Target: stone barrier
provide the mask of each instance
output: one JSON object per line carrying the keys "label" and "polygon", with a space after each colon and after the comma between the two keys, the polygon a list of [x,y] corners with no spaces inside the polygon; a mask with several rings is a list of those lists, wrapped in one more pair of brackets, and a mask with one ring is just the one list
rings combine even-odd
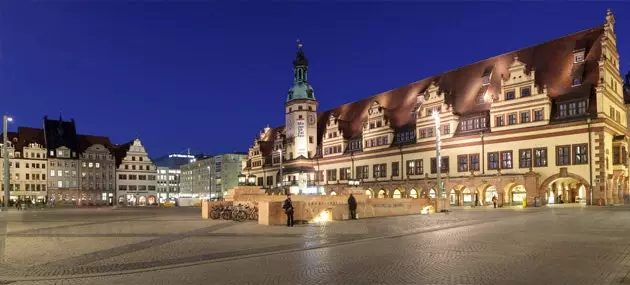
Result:
{"label": "stone barrier", "polygon": [[[417,214],[428,214],[448,209],[450,205],[447,199],[440,198],[436,199],[422,198],[416,199],[408,198],[404,199],[384,198],[375,198],[369,199],[361,188],[347,188],[344,195],[328,196],[292,195],[292,202],[294,209],[294,221],[301,222],[345,220],[350,218],[349,208],[347,202],[350,192],[354,195],[357,202],[357,217],[364,218]],[[248,186],[243,187],[239,186],[231,189],[226,197],[227,201],[215,202],[204,201],[202,207],[202,217],[205,219],[209,218],[209,213],[214,205],[237,204],[248,204],[259,208],[259,218],[258,223],[264,225],[281,225],[286,223],[286,216],[282,205],[287,196],[281,195],[266,195],[263,190],[258,187]]]}

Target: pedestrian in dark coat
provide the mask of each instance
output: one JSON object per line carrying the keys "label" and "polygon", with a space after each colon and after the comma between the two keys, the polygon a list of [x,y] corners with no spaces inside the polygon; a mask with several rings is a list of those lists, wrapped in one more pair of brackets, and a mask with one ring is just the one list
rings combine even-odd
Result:
{"label": "pedestrian in dark coat", "polygon": [[287,217],[287,227],[293,227],[294,223],[293,219],[294,209],[291,199],[291,195],[289,194],[283,203],[283,208]]}
{"label": "pedestrian in dark coat", "polygon": [[351,193],[348,199],[348,204],[350,212],[350,215],[351,219],[356,219],[356,214],[357,204],[356,200],[352,194]]}

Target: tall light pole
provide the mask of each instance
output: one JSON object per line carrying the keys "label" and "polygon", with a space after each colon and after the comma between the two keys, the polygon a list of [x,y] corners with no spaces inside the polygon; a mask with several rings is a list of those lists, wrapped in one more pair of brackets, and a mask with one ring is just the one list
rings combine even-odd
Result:
{"label": "tall light pole", "polygon": [[439,113],[440,112],[435,109],[432,113],[435,123],[436,133],[435,131],[436,137],[436,160],[437,182],[437,186],[436,191],[438,191],[443,199],[446,195],[443,189],[442,190],[441,177],[441,158],[440,149],[441,145],[440,134],[440,117]]}
{"label": "tall light pole", "polygon": [[9,205],[10,195],[9,191],[10,181],[9,158],[8,151],[8,122],[12,122],[12,118],[4,114],[3,119],[3,145],[4,167],[4,209],[7,210],[9,209]]}
{"label": "tall light pole", "polygon": [[279,180],[280,180],[279,184],[281,189],[284,189],[282,188],[283,180],[283,165],[282,167],[283,160],[283,156],[282,149],[278,149],[279,159],[280,157],[279,175]]}
{"label": "tall light pole", "polygon": [[209,201],[213,189],[212,178],[211,167],[209,166],[207,166],[208,171],[209,175],[209,179],[208,196],[207,195]]}
{"label": "tall light pole", "polygon": [[588,145],[589,165],[589,177],[590,197],[590,204],[592,207],[593,203],[593,183],[592,178],[593,174],[592,167],[592,159],[591,138],[591,121],[590,114],[589,116],[586,120],[588,129]]}

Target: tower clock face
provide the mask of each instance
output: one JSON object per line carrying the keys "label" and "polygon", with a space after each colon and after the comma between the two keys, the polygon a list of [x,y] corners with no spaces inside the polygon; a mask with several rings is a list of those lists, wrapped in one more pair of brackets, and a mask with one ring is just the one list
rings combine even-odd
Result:
{"label": "tower clock face", "polygon": [[316,120],[315,119],[315,115],[313,114],[309,114],[308,117],[308,124],[310,125],[314,125]]}

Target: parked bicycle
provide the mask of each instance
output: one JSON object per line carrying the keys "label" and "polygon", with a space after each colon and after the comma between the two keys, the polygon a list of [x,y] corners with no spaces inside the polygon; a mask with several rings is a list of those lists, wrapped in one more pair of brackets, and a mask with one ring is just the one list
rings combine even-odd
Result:
{"label": "parked bicycle", "polygon": [[230,205],[217,205],[213,206],[210,215],[210,219],[217,219],[232,220],[240,222],[247,220],[258,220],[258,209],[256,206],[250,207],[246,205],[239,204],[234,206]]}
{"label": "parked bicycle", "polygon": [[222,213],[224,208],[222,205],[214,205],[216,206],[212,206],[212,209],[210,213],[210,218],[215,219],[215,220],[221,218]]}
{"label": "parked bicycle", "polygon": [[253,207],[246,206],[246,210],[248,219],[251,220],[258,220],[258,210],[257,206],[253,206]]}

